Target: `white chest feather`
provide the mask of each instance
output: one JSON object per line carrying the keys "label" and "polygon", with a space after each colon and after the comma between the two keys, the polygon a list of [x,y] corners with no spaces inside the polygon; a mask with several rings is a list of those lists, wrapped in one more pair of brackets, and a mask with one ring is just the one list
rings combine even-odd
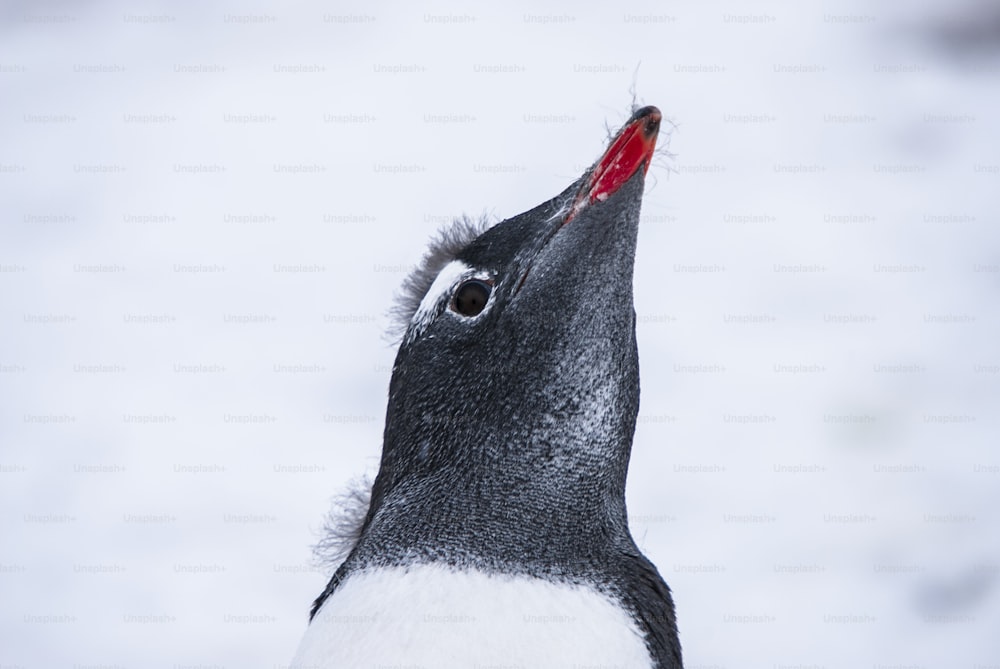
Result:
{"label": "white chest feather", "polygon": [[350,576],[327,600],[310,625],[290,667],[317,669],[327,668],[406,669],[413,667],[501,669],[582,669],[590,667],[649,668],[652,663],[643,639],[627,614],[612,601],[594,590],[581,586],[560,585],[524,577],[492,576],[477,572],[458,572],[430,564],[406,568],[384,569]]}

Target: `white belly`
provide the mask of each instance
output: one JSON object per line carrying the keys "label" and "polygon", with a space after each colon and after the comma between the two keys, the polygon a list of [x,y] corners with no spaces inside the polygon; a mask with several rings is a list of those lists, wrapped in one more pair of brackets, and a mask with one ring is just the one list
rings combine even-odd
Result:
{"label": "white belly", "polygon": [[306,631],[291,667],[317,669],[327,668],[406,669],[412,667],[506,669],[605,667],[648,669],[652,663],[644,642],[628,615],[608,598],[584,586],[559,585],[525,577],[491,576],[478,572],[452,571],[442,566],[422,565],[405,568],[384,569],[351,575],[324,604]]}

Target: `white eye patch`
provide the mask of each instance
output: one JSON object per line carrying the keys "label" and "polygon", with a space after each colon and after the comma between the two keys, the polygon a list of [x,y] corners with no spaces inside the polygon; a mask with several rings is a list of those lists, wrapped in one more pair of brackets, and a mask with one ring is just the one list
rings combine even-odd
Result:
{"label": "white eye patch", "polygon": [[[410,322],[406,344],[418,337],[446,306],[450,302],[453,292],[461,281],[475,278],[483,280],[491,278],[488,273],[474,268],[459,260],[452,260],[441,269],[419,304]],[[483,312],[490,307],[489,302]]]}

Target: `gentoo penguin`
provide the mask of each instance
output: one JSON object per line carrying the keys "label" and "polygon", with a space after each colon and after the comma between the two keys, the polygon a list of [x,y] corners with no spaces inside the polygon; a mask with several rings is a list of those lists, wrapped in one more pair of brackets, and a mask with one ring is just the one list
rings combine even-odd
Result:
{"label": "gentoo penguin", "polygon": [[467,222],[442,235],[408,284],[410,302],[403,307],[406,323],[391,376],[380,467],[345,558],[312,607],[310,623],[292,667],[453,667],[556,668],[615,667],[673,669],[683,666],[670,591],[652,563],[639,551],[628,529],[625,484],[639,401],[639,381],[632,280],[641,199],[662,116],[654,106],[637,109],[600,158],[579,180],[553,199],[482,231]]}

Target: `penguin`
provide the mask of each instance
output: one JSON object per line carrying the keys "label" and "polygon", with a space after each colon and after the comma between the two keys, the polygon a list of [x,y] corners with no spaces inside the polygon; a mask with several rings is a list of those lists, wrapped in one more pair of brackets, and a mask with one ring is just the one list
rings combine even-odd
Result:
{"label": "penguin", "polygon": [[640,204],[661,121],[659,109],[649,106],[635,110],[593,166],[557,197],[490,227],[466,220],[441,234],[405,285],[399,311],[403,327],[390,381],[379,470],[355,523],[339,529],[347,539],[343,559],[312,606],[309,625],[291,667],[634,668],[680,669],[682,658],[670,588],[633,541],[626,518],[625,485],[639,401],[639,373],[632,285]]}

